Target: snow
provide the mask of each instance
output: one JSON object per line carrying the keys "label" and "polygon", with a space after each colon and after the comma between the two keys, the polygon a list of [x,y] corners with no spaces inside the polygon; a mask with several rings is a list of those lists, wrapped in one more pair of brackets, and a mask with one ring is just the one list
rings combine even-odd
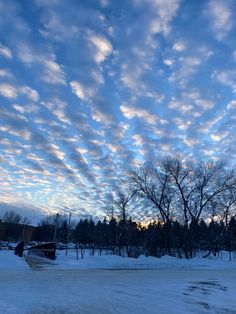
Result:
{"label": "snow", "polygon": [[16,257],[13,252],[14,251],[2,250],[0,252],[0,271],[19,270],[29,270],[29,268],[27,264],[25,263],[24,259]]}
{"label": "snow", "polygon": [[45,264],[43,259],[37,258],[42,262],[40,271],[36,271],[29,268],[24,259],[14,255],[12,251],[0,251],[0,313],[14,314],[65,313],[99,314],[108,313],[138,313],[161,313],[236,313],[235,297],[236,293],[236,261],[225,260],[225,254],[219,258],[202,259],[198,258],[187,260],[166,256],[160,259],[142,256],[137,259],[133,259],[110,255],[96,256],[87,256],[83,259],[76,260],[75,252],[71,249],[66,257],[65,251],[59,251],[56,261]]}
{"label": "snow", "polygon": [[83,260],[79,255],[79,259],[77,261],[75,250],[68,250],[68,254],[66,257],[65,251],[57,251],[57,258],[55,262],[53,262],[53,266],[48,265],[45,267],[48,269],[66,269],[122,269],[189,269],[236,269],[236,259],[229,260],[228,253],[226,252],[221,252],[220,256],[216,257],[210,255],[207,259],[203,258],[184,259],[180,259],[175,257],[169,256],[163,256],[162,258],[150,257],[152,256],[147,257],[142,255],[138,258],[125,258],[120,256],[114,255],[107,255],[97,256],[99,255],[92,256],[88,254],[85,254],[85,258]]}

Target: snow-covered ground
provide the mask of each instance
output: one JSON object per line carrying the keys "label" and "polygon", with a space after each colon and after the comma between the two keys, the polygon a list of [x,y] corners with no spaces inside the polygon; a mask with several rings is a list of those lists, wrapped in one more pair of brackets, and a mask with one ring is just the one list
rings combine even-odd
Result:
{"label": "snow-covered ground", "polygon": [[[186,269],[203,269],[201,268],[210,269],[235,269],[236,272],[236,257],[232,255],[232,261],[229,260],[228,252],[221,252],[219,256],[215,257],[211,255],[209,258],[194,258],[190,260],[185,259],[181,259],[169,256],[165,256],[160,258],[141,256],[138,259],[134,258],[125,258],[120,256],[112,255],[92,256],[85,253],[85,258],[81,259],[79,255],[79,260],[76,260],[76,255],[75,250],[68,250],[68,256],[66,256],[65,251],[57,251],[57,258],[55,262],[53,262],[53,269]],[[47,268],[51,268],[51,266],[47,264]]]}
{"label": "snow-covered ground", "polygon": [[138,259],[131,259],[114,256],[88,256],[83,259],[76,260],[75,252],[69,250],[69,255],[65,257],[65,251],[60,251],[55,262],[43,265],[40,271],[31,270],[24,259],[14,256],[12,251],[0,251],[0,313],[16,314],[61,313],[94,313],[98,314],[113,313],[145,313],[150,314],[155,313],[236,313],[236,260],[231,261],[219,259],[204,259],[182,260],[171,257],[164,257],[160,259],[142,256]]}

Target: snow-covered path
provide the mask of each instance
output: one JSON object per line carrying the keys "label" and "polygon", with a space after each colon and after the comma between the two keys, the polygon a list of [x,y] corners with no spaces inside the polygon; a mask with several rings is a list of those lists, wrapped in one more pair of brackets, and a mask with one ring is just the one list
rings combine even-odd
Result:
{"label": "snow-covered path", "polygon": [[175,270],[62,270],[53,270],[33,271],[28,268],[20,271],[0,270],[0,313],[22,314],[55,313],[61,314],[66,313],[97,314],[108,313],[144,313],[148,314],[175,313],[236,313],[235,293],[236,289],[236,270],[195,270],[191,269]]}

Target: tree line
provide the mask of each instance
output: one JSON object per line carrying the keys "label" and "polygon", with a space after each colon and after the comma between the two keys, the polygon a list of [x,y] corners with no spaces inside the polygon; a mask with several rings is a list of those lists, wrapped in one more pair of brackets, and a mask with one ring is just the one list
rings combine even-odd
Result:
{"label": "tree line", "polygon": [[[164,223],[158,222],[152,222],[145,226],[135,222],[130,218],[125,221],[121,220],[112,219],[95,222],[87,219],[81,220],[70,229],[68,227],[68,222],[65,218],[61,218],[57,228],[57,241],[62,243],[71,242],[78,245],[78,248],[97,250],[101,252],[110,252],[114,254],[132,257],[137,257],[142,254],[148,256],[160,257],[164,255],[176,256],[180,258],[191,258],[199,254],[206,256],[211,253],[216,255],[223,250],[230,252],[236,252],[236,221],[235,217],[231,217],[227,226],[223,221],[215,221],[212,219],[208,224],[203,219],[198,222],[192,222],[187,226],[175,221],[171,226],[169,222]],[[27,226],[31,228],[30,241],[49,242],[53,241],[55,229],[55,216],[49,216],[47,222],[43,220],[38,226]],[[8,227],[3,240],[19,241],[24,240],[24,231],[25,225],[2,222],[0,225],[4,224]]]}

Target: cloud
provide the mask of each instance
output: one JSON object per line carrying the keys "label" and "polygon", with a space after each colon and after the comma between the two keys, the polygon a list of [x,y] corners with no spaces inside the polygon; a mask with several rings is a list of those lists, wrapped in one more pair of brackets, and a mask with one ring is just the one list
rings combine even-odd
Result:
{"label": "cloud", "polygon": [[179,111],[185,113],[191,112],[193,108],[193,106],[189,104],[185,104],[180,101],[173,100],[169,103],[168,107],[171,109]]}
{"label": "cloud", "polygon": [[10,70],[5,68],[1,68],[3,69],[0,69],[0,77],[8,78],[12,78],[13,76]]}
{"label": "cloud", "polygon": [[221,141],[229,135],[229,132],[225,131],[220,133],[211,134],[211,138],[214,139],[212,140],[217,142]]}
{"label": "cloud", "polygon": [[236,92],[236,88],[235,77],[236,71],[232,70],[226,70],[222,71],[218,70],[215,70],[212,75],[211,77],[219,82],[224,85],[231,87],[233,92],[235,93]]}
{"label": "cloud", "polygon": [[188,99],[193,102],[195,103],[193,104],[199,108],[197,109],[203,109],[201,110],[206,111],[214,108],[215,105],[213,101],[208,99],[204,99],[204,98],[200,91],[196,89],[194,90],[190,90],[187,92],[185,92],[181,95],[185,98]]}
{"label": "cloud", "polygon": [[236,50],[234,51],[233,52],[232,57],[233,55],[233,60],[236,61]]}
{"label": "cloud", "polygon": [[[41,105],[48,109],[61,123],[71,124],[70,117],[68,117],[65,111],[66,111],[66,107],[68,106],[68,103],[62,100],[58,97],[55,97],[50,100],[45,102],[41,102]],[[46,123],[46,121],[42,120],[42,123]]]}
{"label": "cloud", "polygon": [[[177,13],[177,11],[179,7],[179,0],[166,0],[168,1],[160,0],[146,0],[145,2],[149,5],[151,10],[152,10],[152,17],[150,23],[150,31],[154,34],[159,33],[163,33],[164,36],[167,36],[169,33],[171,28],[170,24],[172,20]],[[137,3],[144,5],[143,1],[138,0]]]}
{"label": "cloud", "polygon": [[[117,26],[114,30],[114,36],[119,37],[115,40],[119,42],[116,57],[120,64],[120,79],[124,89],[129,93],[129,97],[137,99],[132,103],[138,102],[142,98],[148,98],[149,103],[154,100],[156,102],[161,102],[164,97],[162,93],[149,82],[154,82],[157,78],[159,73],[157,69],[153,72],[154,61],[156,57],[160,58],[159,44],[157,35],[167,37],[171,32],[171,23],[178,11],[179,5],[179,1],[166,1],[158,0],[154,1],[148,0],[143,1],[137,0],[133,0],[135,15],[129,15],[125,17],[126,31],[120,30],[117,34]],[[165,61],[170,65],[172,61]],[[127,98],[124,102],[130,102]]]}
{"label": "cloud", "polygon": [[200,140],[198,139],[193,138],[189,138],[185,137],[183,140],[183,141],[188,147],[192,148],[196,145],[200,144]]}
{"label": "cloud", "polygon": [[192,124],[190,120],[187,120],[187,121],[184,119],[178,118],[180,117],[176,117],[171,120],[175,123],[179,130],[181,130],[186,131],[191,125]]}
{"label": "cloud", "polygon": [[12,57],[12,53],[11,50],[7,47],[0,43],[0,55],[8,59],[12,59],[13,55]]}
{"label": "cloud", "polygon": [[19,92],[26,95],[28,98],[29,99],[34,102],[37,102],[39,99],[39,95],[37,91],[33,89],[28,86],[22,86],[24,87],[20,87]]}
{"label": "cloud", "polygon": [[225,116],[225,112],[224,112],[220,114],[218,113],[216,113],[214,117],[210,119],[206,119],[205,121],[200,123],[200,125],[195,129],[199,132],[207,134],[211,132],[211,129],[216,128],[219,123],[221,123]]}
{"label": "cloud", "polygon": [[184,42],[178,41],[174,43],[173,48],[175,51],[180,52],[184,51],[186,48],[186,46]]}
{"label": "cloud", "polygon": [[168,65],[169,66],[170,66],[175,62],[171,59],[163,59],[164,64]]}
{"label": "cloud", "polygon": [[112,52],[113,49],[111,43],[105,38],[101,36],[97,35],[93,35],[89,37],[89,40],[93,45],[95,49],[94,55],[95,61],[99,64],[105,60]]}
{"label": "cloud", "polygon": [[92,119],[98,122],[105,123],[103,124],[109,125],[113,122],[114,118],[114,116],[113,107],[109,106],[109,104],[104,97],[100,96],[98,88],[97,83],[94,84],[94,82],[89,85],[86,86],[76,81],[72,81],[71,80],[70,85],[74,94],[84,102],[91,108],[92,114]]}
{"label": "cloud", "polygon": [[1,95],[9,99],[15,99],[21,94],[26,95],[28,99],[34,102],[37,102],[39,99],[39,95],[37,91],[28,86],[24,86],[18,87],[7,83],[4,83],[0,84],[0,95]]}
{"label": "cloud", "polygon": [[50,53],[44,52],[41,53],[37,51],[25,43],[20,43],[17,47],[18,53],[18,57],[22,62],[28,66],[38,65],[41,67],[41,71],[38,74],[41,80],[49,84],[55,84],[66,85],[65,74],[61,65],[59,65],[56,61],[56,56],[54,53]]}
{"label": "cloud", "polygon": [[227,107],[227,111],[228,110],[236,108],[236,99],[233,100],[228,103],[226,109]]}
{"label": "cloud", "polygon": [[180,57],[177,62],[179,63],[175,62],[175,68],[172,72],[169,78],[170,83],[174,82],[174,83],[179,85],[182,89],[185,89],[189,82],[190,78],[191,78],[197,73],[198,69],[201,65],[203,63],[203,59],[197,56],[183,56],[185,57]]}
{"label": "cloud", "polygon": [[145,139],[139,134],[134,134],[132,137],[132,138],[134,141],[134,145],[141,146],[143,146],[145,142]]}
{"label": "cloud", "polygon": [[207,6],[207,15],[209,15],[211,23],[211,27],[213,32],[215,36],[218,40],[222,40],[230,32],[233,27],[233,17],[232,13],[233,7],[233,2],[232,2],[228,0],[210,0]]}
{"label": "cloud", "polygon": [[[57,13],[55,9],[58,7],[53,5],[51,6],[54,6],[54,10],[50,9],[50,7],[44,6],[44,9],[48,9],[44,13],[41,18],[41,22],[42,28],[41,26],[40,31],[41,35],[47,39],[53,38],[53,40],[58,42],[62,42],[66,40],[74,40],[77,36],[80,31],[80,28],[74,23],[70,20],[68,21],[64,19],[62,19],[61,15]],[[68,6],[67,9],[68,11]]]}
{"label": "cloud", "polygon": [[74,94],[83,101],[89,100],[90,98],[94,97],[95,93],[95,90],[92,88],[88,86],[84,86],[84,85],[76,81],[72,81],[71,80],[70,85]]}
{"label": "cloud", "polygon": [[142,120],[144,122],[146,122],[150,124],[155,124],[157,119],[157,117],[153,114],[151,114],[148,110],[139,108],[132,107],[130,106],[122,105],[121,104],[120,109],[124,116],[128,119],[138,118]]}
{"label": "cloud", "polygon": [[43,61],[42,60],[43,67],[44,65],[42,76],[41,74],[41,79],[49,84],[59,84],[66,85],[65,74],[62,68],[55,60],[55,56],[54,54],[48,57],[50,58]]}
{"label": "cloud", "polygon": [[17,90],[13,85],[6,83],[1,83],[0,86],[0,95],[4,96],[5,97],[10,99],[14,99],[17,98],[18,94]]}

